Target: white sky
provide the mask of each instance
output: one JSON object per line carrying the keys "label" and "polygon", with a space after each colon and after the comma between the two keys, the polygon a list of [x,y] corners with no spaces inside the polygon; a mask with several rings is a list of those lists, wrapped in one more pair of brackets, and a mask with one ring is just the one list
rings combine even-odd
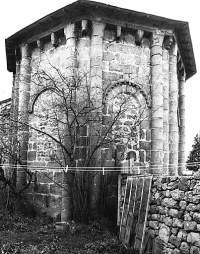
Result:
{"label": "white sky", "polygon": [[[5,48],[5,39],[9,37],[26,26],[51,13],[75,1],[72,0],[33,0],[35,1],[27,0],[3,0],[1,4],[0,19],[0,75],[1,79],[0,86],[0,100],[6,99],[11,96],[12,78],[12,74],[7,71]],[[199,71],[200,63],[200,48],[199,43],[200,39],[199,28],[200,21],[199,6],[199,0],[152,0],[99,0],[98,2],[105,3],[125,8],[156,15],[173,19],[185,21],[189,22],[190,31],[197,68]],[[200,131],[200,116],[199,112],[200,108],[200,74],[198,73],[186,82],[186,155],[187,157],[193,143],[194,136]]]}

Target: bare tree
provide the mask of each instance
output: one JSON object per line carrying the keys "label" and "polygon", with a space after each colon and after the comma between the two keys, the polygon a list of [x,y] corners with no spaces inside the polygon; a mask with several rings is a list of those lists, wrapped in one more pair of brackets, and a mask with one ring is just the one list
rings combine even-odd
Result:
{"label": "bare tree", "polygon": [[13,126],[11,123],[11,100],[7,99],[9,100],[2,101],[0,106],[0,120],[1,118],[0,127],[0,180],[1,192],[3,196],[3,189],[5,194],[6,193],[4,202],[5,210],[12,210],[19,206],[19,202],[27,207],[31,205],[27,201],[23,196],[23,192],[29,187],[32,179],[32,173],[24,167],[24,169],[28,177],[28,180],[25,185],[20,188],[17,188],[16,183],[17,165],[21,165],[20,150],[20,143],[19,143],[16,135],[13,135]]}
{"label": "bare tree", "polygon": [[49,144],[48,156],[52,162],[57,162],[61,167],[86,168],[90,167],[94,169],[93,172],[87,171],[69,171],[65,174],[63,186],[64,204],[69,209],[62,214],[63,220],[69,220],[73,216],[82,216],[84,220],[89,217],[89,213],[97,207],[101,194],[101,181],[99,173],[95,172],[95,166],[102,166],[101,157],[101,149],[109,147],[113,154],[113,159],[116,161],[115,166],[119,166],[119,162],[127,158],[127,146],[137,144],[140,124],[147,117],[146,110],[146,102],[142,106],[137,100],[137,90],[128,86],[123,86],[123,91],[116,88],[109,91],[102,92],[102,88],[98,82],[95,88],[91,86],[89,73],[81,71],[77,68],[73,69],[73,75],[69,76],[59,68],[55,66],[49,61],[44,67],[40,61],[32,71],[31,78],[31,91],[29,115],[29,122],[24,122],[23,117],[16,120],[13,116],[10,120],[19,126],[28,126],[31,135],[37,134],[37,138]]}

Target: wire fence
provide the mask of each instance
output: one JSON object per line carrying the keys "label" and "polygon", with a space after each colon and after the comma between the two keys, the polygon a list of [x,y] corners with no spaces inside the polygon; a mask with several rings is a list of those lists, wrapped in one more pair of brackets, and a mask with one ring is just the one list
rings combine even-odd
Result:
{"label": "wire fence", "polygon": [[0,167],[4,168],[15,169],[19,167],[19,168],[28,170],[32,171],[43,170],[48,170],[63,171],[68,172],[66,171],[91,172],[102,172],[103,174],[107,172],[131,173],[142,173],[149,172],[149,170],[156,172],[162,169],[164,175],[165,169],[166,171],[166,176],[170,170],[176,167],[177,168],[185,168],[194,166],[200,168],[200,162],[192,162],[190,163],[169,164],[159,165],[153,165],[149,164],[141,165],[134,165],[134,163],[130,166],[124,166],[108,167],[104,166],[96,167],[80,167],[60,166],[45,166],[29,165],[25,165],[5,164],[0,164]]}

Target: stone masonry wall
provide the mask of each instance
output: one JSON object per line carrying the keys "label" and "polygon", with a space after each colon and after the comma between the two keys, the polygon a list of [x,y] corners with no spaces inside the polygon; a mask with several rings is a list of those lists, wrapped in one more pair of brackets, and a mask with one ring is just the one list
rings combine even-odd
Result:
{"label": "stone masonry wall", "polygon": [[[148,103],[145,99],[145,97],[137,87],[133,88],[130,84],[138,84],[147,95],[150,95],[150,86],[149,82],[150,72],[150,40],[144,36],[140,45],[136,45],[136,40],[133,31],[128,31],[122,30],[120,39],[116,42],[115,33],[115,28],[106,26],[104,34],[103,51],[103,90],[110,89],[110,94],[114,97],[124,92],[125,87],[131,95],[139,100],[138,105],[140,109],[144,108],[145,114],[141,118],[140,129],[135,131],[132,138],[133,138],[135,142],[130,142],[127,148],[127,157],[125,159],[122,167],[127,167],[134,168],[134,170],[138,170],[138,166],[144,166],[144,170],[149,165],[150,159],[150,143],[151,139],[150,134],[150,123]],[[110,157],[107,156],[105,165],[112,165],[113,159],[118,163],[121,159],[121,154],[122,152],[119,147],[115,158],[112,158],[110,152]],[[128,128],[132,126],[131,120],[126,115],[124,118],[120,120],[122,128]],[[110,103],[104,113],[104,119],[108,121],[112,114],[112,109],[113,103]],[[105,96],[110,97],[109,93]],[[114,82],[119,82],[117,83],[113,85]]]}
{"label": "stone masonry wall", "polygon": [[[193,176],[172,177],[153,178],[151,193],[151,197],[148,214],[147,223],[147,227],[146,229],[154,240],[160,243],[162,251],[156,253],[178,254],[180,253],[189,254],[196,254],[200,253],[200,177],[198,174]],[[125,192],[125,187],[126,179],[123,177],[121,181],[122,186],[121,191],[121,205],[119,211],[121,215],[122,209],[123,199]]]}
{"label": "stone masonry wall", "polygon": [[200,175],[192,177],[177,177],[155,178],[153,179],[152,194],[148,219],[148,229],[151,235],[156,238],[160,238],[163,242],[164,246],[164,253],[189,253],[191,254],[200,253],[200,179]]}
{"label": "stone masonry wall", "polygon": [[33,204],[34,208],[38,214],[46,213],[48,215],[54,218],[60,218],[62,206],[61,207],[62,197],[62,184],[63,172],[59,170],[39,170],[34,172],[34,175],[30,186],[27,191],[26,196],[27,197],[29,202]]}

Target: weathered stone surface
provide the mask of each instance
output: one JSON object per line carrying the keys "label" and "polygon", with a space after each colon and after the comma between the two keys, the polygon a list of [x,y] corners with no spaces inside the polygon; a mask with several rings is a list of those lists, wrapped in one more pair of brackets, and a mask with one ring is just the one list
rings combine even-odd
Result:
{"label": "weathered stone surface", "polygon": [[159,229],[159,223],[156,221],[149,221],[149,227],[153,228],[154,229]]}
{"label": "weathered stone surface", "polygon": [[183,230],[180,230],[177,235],[177,237],[181,239],[182,240],[186,241],[187,237],[187,232]]}
{"label": "weathered stone surface", "polygon": [[175,217],[178,218],[179,216],[179,211],[176,209],[171,209],[169,210],[169,214],[171,217]]}
{"label": "weathered stone surface", "polygon": [[190,254],[200,254],[200,248],[195,246],[191,246],[190,250]]}
{"label": "weathered stone surface", "polygon": [[178,186],[180,190],[187,191],[189,189],[189,185],[190,183],[187,178],[183,177],[182,177],[179,182]]}
{"label": "weathered stone surface", "polygon": [[200,223],[200,213],[194,213],[193,216],[193,218],[196,223]]}
{"label": "weathered stone surface", "polygon": [[200,232],[200,224],[197,224],[197,231]]}
{"label": "weathered stone surface", "polygon": [[164,241],[166,244],[168,242],[170,233],[170,228],[163,224],[162,224],[159,230],[159,235],[160,239]]}
{"label": "weathered stone surface", "polygon": [[196,206],[194,204],[190,203],[190,205],[189,203],[187,207],[186,205],[186,210],[189,211],[195,211],[196,210]]}
{"label": "weathered stone surface", "polygon": [[173,221],[172,220],[170,217],[164,217],[163,221],[167,226],[171,226]]}
{"label": "weathered stone surface", "polygon": [[195,231],[197,226],[197,223],[193,221],[184,221],[184,230],[189,231]]}
{"label": "weathered stone surface", "polygon": [[189,250],[190,250],[189,246],[187,242],[182,242],[180,248],[181,253],[185,254],[189,254]]}
{"label": "weathered stone surface", "polygon": [[184,195],[184,192],[177,189],[172,191],[171,190],[171,195],[174,200],[178,200],[178,201],[182,199],[183,199]]}
{"label": "weathered stone surface", "polygon": [[181,242],[181,240],[177,237],[173,235],[171,235],[169,239],[170,243],[171,243],[178,248],[180,246]]}
{"label": "weathered stone surface", "polygon": [[171,208],[177,208],[178,206],[177,200],[176,202],[174,199],[170,198],[164,198],[162,201],[162,206],[165,206]]}
{"label": "weathered stone surface", "polygon": [[171,232],[173,235],[177,235],[178,231],[178,228],[177,227],[173,227],[171,228]]}
{"label": "weathered stone surface", "polygon": [[40,171],[42,172],[38,172],[37,175],[38,182],[43,183],[52,183],[53,181],[52,182],[53,178],[53,172],[47,172],[49,171],[44,172],[46,171]]}
{"label": "weathered stone surface", "polygon": [[173,220],[173,227],[177,227],[182,228],[183,226],[182,222],[178,219],[176,218],[174,219]]}
{"label": "weathered stone surface", "polygon": [[181,210],[185,210],[187,205],[186,201],[180,201],[179,204]]}
{"label": "weathered stone surface", "polygon": [[160,215],[158,214],[152,214],[151,216],[151,220],[152,220],[155,221],[153,220],[159,221],[160,217]]}
{"label": "weathered stone surface", "polygon": [[187,237],[187,242],[191,243],[191,244],[199,247],[200,245],[200,234],[198,233],[190,232]]}
{"label": "weathered stone surface", "polygon": [[173,254],[180,254],[180,250],[178,249],[174,249],[173,252]]}

